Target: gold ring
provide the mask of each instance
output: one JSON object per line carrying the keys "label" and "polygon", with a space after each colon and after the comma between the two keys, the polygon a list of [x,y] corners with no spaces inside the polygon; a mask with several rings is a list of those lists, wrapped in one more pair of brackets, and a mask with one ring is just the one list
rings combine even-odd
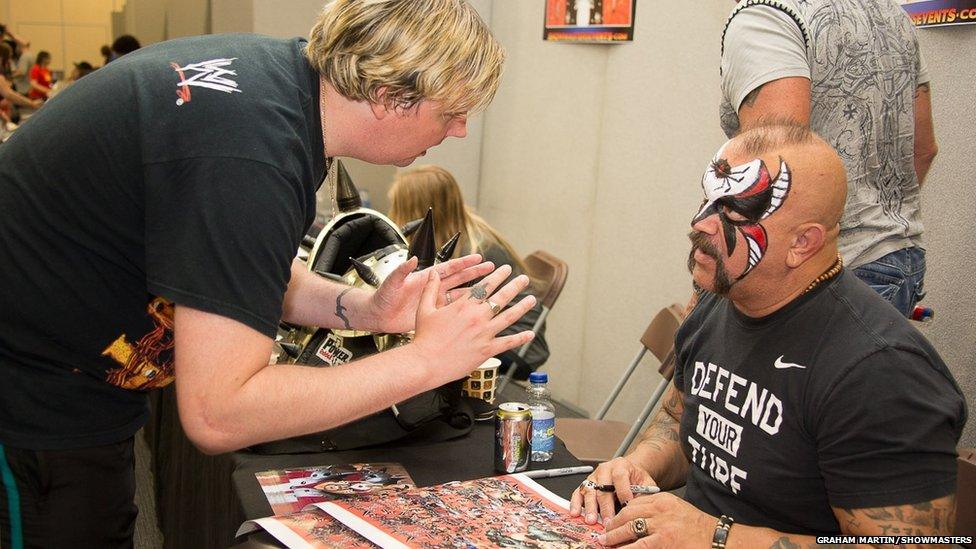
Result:
{"label": "gold ring", "polygon": [[637,539],[640,539],[647,536],[648,532],[646,522],[644,518],[636,518],[631,521],[631,527]]}
{"label": "gold ring", "polygon": [[489,306],[491,310],[493,316],[495,316],[501,311],[501,307],[496,303],[490,300],[486,301],[486,302]]}

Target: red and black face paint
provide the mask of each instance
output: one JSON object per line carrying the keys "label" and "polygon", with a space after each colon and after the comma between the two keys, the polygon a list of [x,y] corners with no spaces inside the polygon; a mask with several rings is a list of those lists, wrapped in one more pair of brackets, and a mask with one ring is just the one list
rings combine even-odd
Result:
{"label": "red and black face paint", "polygon": [[781,206],[789,191],[791,180],[789,167],[781,158],[778,176],[774,180],[762,159],[756,159],[748,163],[732,167],[726,159],[719,156],[712,161],[702,177],[702,186],[705,196],[702,208],[692,221],[692,225],[716,213],[719,217],[728,254],[731,258],[736,246],[737,233],[742,235],[748,246],[748,261],[746,267],[736,280],[743,278],[757,265],[764,255],[768,244],[766,230],[759,222],[772,214]]}

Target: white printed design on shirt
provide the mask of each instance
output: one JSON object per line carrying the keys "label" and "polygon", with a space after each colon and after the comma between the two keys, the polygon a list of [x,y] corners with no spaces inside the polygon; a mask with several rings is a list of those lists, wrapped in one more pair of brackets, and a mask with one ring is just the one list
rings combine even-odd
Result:
{"label": "white printed design on shirt", "polygon": [[[784,407],[781,399],[770,391],[749,380],[715,364],[696,361],[691,381],[690,394],[702,401],[710,401],[733,415],[748,421],[770,436],[777,436],[782,424]],[[748,477],[748,472],[735,465],[744,434],[743,427],[704,405],[699,402],[694,436],[689,434],[688,441],[692,449],[692,462],[715,480],[737,494]],[[719,449],[713,452],[712,447]]]}
{"label": "white printed design on shirt", "polygon": [[242,90],[238,89],[238,83],[226,76],[237,76],[237,72],[224,67],[229,67],[236,58],[220,58],[181,66],[174,62],[169,63],[181,78],[177,85],[177,97],[176,104],[179,106],[189,102],[192,96],[190,87],[199,87],[211,89],[227,93],[242,93]]}

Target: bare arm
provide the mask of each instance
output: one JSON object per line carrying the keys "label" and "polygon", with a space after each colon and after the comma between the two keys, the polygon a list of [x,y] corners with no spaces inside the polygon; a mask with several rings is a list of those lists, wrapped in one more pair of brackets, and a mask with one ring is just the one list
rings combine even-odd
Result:
{"label": "bare arm", "polygon": [[[387,277],[379,290],[352,289],[348,286],[324,278],[307,270],[306,266],[297,260],[292,263],[290,280],[284,299],[283,320],[299,325],[393,333],[403,333],[414,329],[415,314],[423,286],[426,282],[427,272],[413,273],[417,258],[412,258]],[[437,306],[444,303],[444,291],[486,275],[495,268],[491,262],[481,263],[481,255],[473,254],[433,266],[440,275],[442,292],[438,295]],[[503,266],[509,274],[511,268]]]}
{"label": "bare arm", "polygon": [[[844,509],[832,507],[844,535],[881,536],[951,536],[954,529],[956,504],[954,494],[928,502],[898,506],[858,509]],[[803,547],[823,547],[816,544],[814,536],[804,536],[785,534],[765,528],[748,527],[737,525],[731,529],[727,548],[731,549],[758,547],[769,547],[773,549],[791,549]],[[867,545],[844,544],[837,547],[878,547],[883,544]],[[899,544],[900,547],[924,547],[928,545],[912,544]]]}
{"label": "bare arm", "polygon": [[40,101],[34,101],[19,93],[11,87],[10,83],[4,78],[0,78],[0,94],[4,98],[19,106],[30,108],[38,108]]}
{"label": "bare arm", "polygon": [[920,188],[925,179],[938,150],[933,125],[930,88],[928,83],[921,85],[916,89],[914,103],[915,116],[914,143],[914,166]]}
{"label": "bare arm", "polygon": [[41,92],[45,94],[49,94],[51,90],[50,88],[41,84],[37,81],[31,78],[30,83],[30,87]]}
{"label": "bare arm", "polygon": [[21,38],[11,31],[10,31],[9,26],[6,30],[5,34],[22,48],[30,46],[30,42]]}
{"label": "bare arm", "polygon": [[[430,275],[419,304],[416,335],[412,343],[347,364],[325,368],[296,365],[268,365],[273,340],[236,321],[221,316],[177,305],[175,316],[175,362],[178,405],[181,421],[189,438],[206,453],[222,453],[261,442],[328,429],[379,410],[418,393],[465,376],[487,358],[531,341],[531,331],[498,338],[494,336],[533,306],[536,299],[530,296],[493,318],[489,307],[479,300],[461,299],[439,309],[435,304],[440,278]],[[494,294],[491,299],[503,307],[528,283],[527,277],[519,276]],[[496,287],[509,273],[501,268],[484,280]]]}
{"label": "bare arm", "polygon": [[771,81],[760,86],[750,92],[743,101],[738,112],[740,127],[740,132],[748,130],[766,121],[779,121],[791,120],[802,125],[808,125],[810,121],[811,97],[810,80],[803,77],[788,77]]}
{"label": "bare arm", "polygon": [[681,448],[679,433],[681,416],[683,412],[683,395],[672,383],[665,395],[664,402],[653,418],[649,427],[645,430],[634,449],[624,457],[646,471],[664,491],[684,486],[689,464]]}

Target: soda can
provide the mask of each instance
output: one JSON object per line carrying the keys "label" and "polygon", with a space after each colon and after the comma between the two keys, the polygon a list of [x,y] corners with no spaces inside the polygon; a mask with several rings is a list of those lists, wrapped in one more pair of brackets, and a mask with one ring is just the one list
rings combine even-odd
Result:
{"label": "soda can", "polygon": [[497,471],[508,474],[525,471],[528,467],[531,453],[532,419],[530,407],[526,404],[517,402],[508,402],[499,405],[495,418],[495,467]]}

